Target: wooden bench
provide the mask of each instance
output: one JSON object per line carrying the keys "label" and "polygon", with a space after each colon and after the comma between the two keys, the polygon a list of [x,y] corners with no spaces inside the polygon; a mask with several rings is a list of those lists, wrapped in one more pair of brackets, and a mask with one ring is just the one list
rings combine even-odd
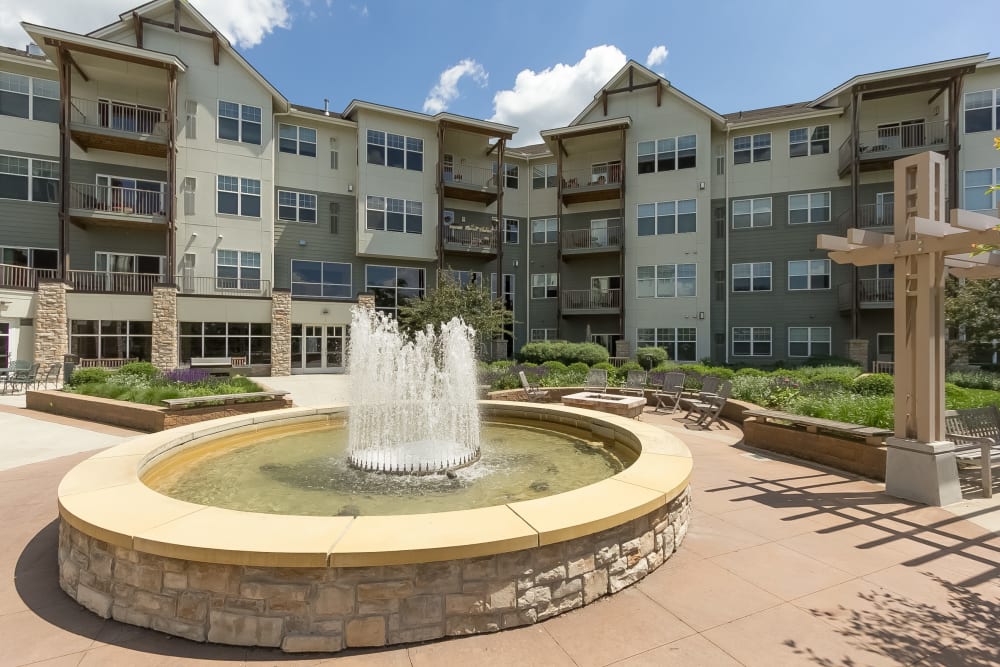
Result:
{"label": "wooden bench", "polygon": [[190,364],[191,369],[197,368],[206,370],[213,375],[230,375],[234,366],[233,357],[192,357]]}
{"label": "wooden bench", "polygon": [[762,410],[744,410],[744,417],[756,417],[765,421],[770,420],[782,421],[793,425],[802,427],[806,432],[815,433],[822,431],[851,436],[863,439],[867,444],[876,445],[881,445],[887,435],[892,435],[893,431],[887,429],[875,427],[867,427],[855,424],[799,415],[778,411],[760,409]]}
{"label": "wooden bench", "polygon": [[946,439],[955,443],[956,460],[970,463],[978,459],[978,464],[981,469],[982,487],[985,498],[992,498],[992,460],[1000,460],[1000,412],[994,404],[984,407],[958,410],[945,412],[946,432]]}
{"label": "wooden bench", "polygon": [[229,405],[238,401],[258,398],[272,400],[284,397],[290,392],[282,390],[268,391],[215,395],[172,399],[163,399],[162,403],[166,404],[169,410],[177,410],[212,403],[220,403],[224,405]]}

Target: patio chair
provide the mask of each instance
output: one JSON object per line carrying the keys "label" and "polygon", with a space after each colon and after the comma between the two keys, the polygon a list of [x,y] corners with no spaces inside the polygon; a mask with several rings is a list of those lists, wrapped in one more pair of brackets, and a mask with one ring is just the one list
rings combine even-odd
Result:
{"label": "patio chair", "polygon": [[29,371],[31,367],[31,362],[23,360],[14,360],[7,369],[1,369],[5,371],[0,379],[2,382],[2,387],[0,387],[0,391],[6,392],[8,387],[13,381],[15,374]]}
{"label": "patio chair", "polygon": [[40,363],[32,363],[28,370],[15,370],[8,379],[8,383],[12,388],[15,393],[19,386],[26,390],[34,385],[37,380],[38,371],[40,367]]}
{"label": "patio chair", "polygon": [[654,412],[666,411],[668,408],[671,413],[676,412],[679,407],[681,398],[684,388],[685,374],[679,371],[666,373],[661,388],[654,393],[657,402]]}
{"label": "patio chair", "polygon": [[537,384],[533,384],[529,383],[524,371],[519,371],[519,377],[523,391],[524,391],[529,401],[536,402],[541,402],[546,400],[549,395],[549,390],[540,388]]}
{"label": "patio chair", "polygon": [[981,480],[984,497],[992,498],[992,472],[991,467],[994,460],[1000,460],[1000,412],[995,405],[945,412],[946,438],[955,444],[956,462],[960,465],[978,465],[981,470]]}
{"label": "patio chair", "polygon": [[50,383],[57,385],[62,369],[62,364],[57,362],[49,365],[43,374],[39,378],[35,385],[36,389],[40,387],[47,388]]}
{"label": "patio chair", "polygon": [[700,400],[709,395],[717,393],[719,388],[722,383],[722,378],[715,376],[704,376],[702,380],[702,385],[700,390],[698,392]]}
{"label": "patio chair", "polygon": [[718,418],[726,403],[731,392],[732,386],[731,382],[726,381],[721,384],[716,394],[707,394],[705,400],[692,400],[688,414],[698,414],[695,424],[707,430],[714,423],[718,423],[728,430],[728,426]]}
{"label": "patio chair", "polygon": [[647,372],[642,370],[629,370],[627,373],[625,386],[621,390],[621,394],[634,395],[640,397],[644,396],[647,382]]}
{"label": "patio chair", "polygon": [[585,382],[585,389],[591,391],[606,392],[608,385],[608,375],[607,370],[601,369],[592,369],[588,371]]}

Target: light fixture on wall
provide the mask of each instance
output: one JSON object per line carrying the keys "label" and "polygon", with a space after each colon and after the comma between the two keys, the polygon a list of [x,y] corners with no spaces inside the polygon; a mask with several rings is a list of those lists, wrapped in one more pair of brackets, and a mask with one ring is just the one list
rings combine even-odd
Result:
{"label": "light fixture on wall", "polygon": [[221,234],[220,233],[217,237],[217,240],[223,240],[224,236]]}
{"label": "light fixture on wall", "polygon": [[192,232],[191,234],[191,238],[193,239],[198,237],[198,233],[196,232]]}
{"label": "light fixture on wall", "polygon": [[704,181],[700,181],[699,184],[699,189],[701,190],[705,190],[706,188],[706,182]]}
{"label": "light fixture on wall", "polygon": [[0,313],[2,313],[6,311],[11,304],[11,302],[5,301],[0,301]]}
{"label": "light fixture on wall", "polygon": [[348,183],[347,190],[349,193],[353,192],[353,185]]}
{"label": "light fixture on wall", "polygon": [[705,318],[705,313],[704,311],[700,311],[698,314],[698,319],[700,320],[704,320]]}
{"label": "light fixture on wall", "polygon": [[299,246],[305,246],[307,242],[304,240],[299,240],[298,242]]}

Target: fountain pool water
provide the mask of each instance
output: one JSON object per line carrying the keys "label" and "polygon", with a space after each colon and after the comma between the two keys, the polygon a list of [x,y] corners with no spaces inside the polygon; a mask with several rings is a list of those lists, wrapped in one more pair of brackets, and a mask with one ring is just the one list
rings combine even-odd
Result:
{"label": "fountain pool water", "polygon": [[368,471],[399,473],[433,473],[468,465],[480,456],[480,428],[477,403],[476,363],[473,348],[474,331],[457,318],[442,324],[439,334],[429,327],[410,338],[400,332],[397,321],[371,309],[356,306],[353,310],[348,351],[348,369],[351,379],[351,411],[347,460],[352,466]]}

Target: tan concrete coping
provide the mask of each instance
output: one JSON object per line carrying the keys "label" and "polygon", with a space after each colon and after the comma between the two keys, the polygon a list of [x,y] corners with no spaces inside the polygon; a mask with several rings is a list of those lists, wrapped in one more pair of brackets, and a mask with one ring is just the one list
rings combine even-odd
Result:
{"label": "tan concrete coping", "polygon": [[354,567],[428,562],[477,557],[526,549],[585,536],[628,522],[666,505],[686,489],[692,467],[691,453],[678,438],[647,424],[611,415],[559,405],[481,401],[483,419],[534,425],[614,442],[622,452],[636,456],[631,465],[613,477],[579,489],[534,500],[467,510],[413,515],[342,517],[291,516],[237,511],[188,503],[155,492],[140,481],[140,474],[166,457],[176,456],[211,439],[262,429],[319,421],[342,422],[349,409],[344,405],[315,408],[294,408],[214,420],[139,437],[98,454],[77,465],[63,478],[58,491],[61,518],[82,532],[115,545],[160,556],[213,563],[270,567]]}

